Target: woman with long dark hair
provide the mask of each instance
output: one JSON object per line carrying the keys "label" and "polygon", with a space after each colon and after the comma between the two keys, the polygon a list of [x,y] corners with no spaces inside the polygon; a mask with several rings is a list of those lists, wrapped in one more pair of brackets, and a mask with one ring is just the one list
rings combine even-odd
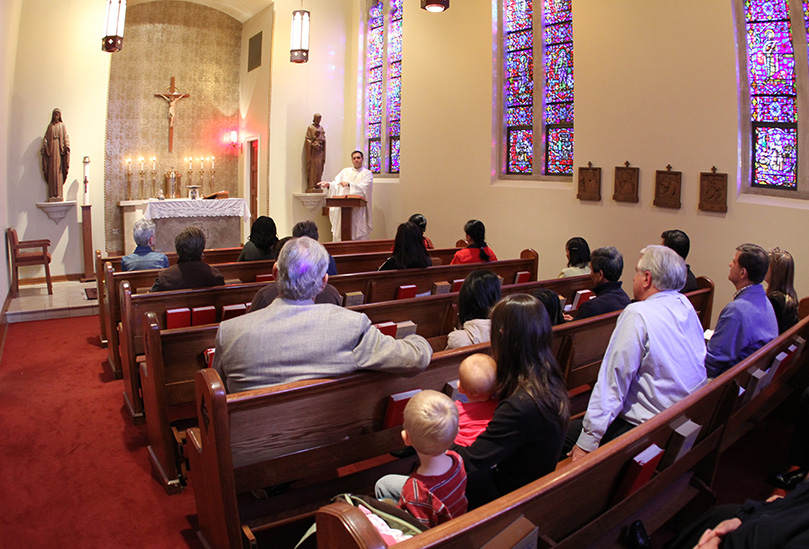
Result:
{"label": "woman with long dark hair", "polygon": [[589,264],[591,255],[589,246],[585,239],[581,237],[573,237],[567,241],[565,247],[568,260],[567,267],[560,272],[558,278],[570,277],[583,275],[591,273],[591,269]]}
{"label": "woman with long dark hair", "polygon": [[798,299],[794,287],[794,260],[789,252],[776,247],[769,252],[769,269],[764,279],[768,283],[767,295],[774,309],[778,323],[779,334],[784,332],[798,322]]}
{"label": "woman with long dark hair", "polygon": [[483,263],[498,260],[493,251],[485,242],[485,227],[482,221],[472,219],[464,225],[465,238],[468,244],[467,247],[456,252],[450,264],[469,263]]}
{"label": "woman with long dark hair", "polygon": [[479,506],[525,485],[554,470],[560,455],[569,419],[569,403],[566,388],[559,368],[551,351],[551,327],[546,309],[535,297],[524,294],[514,294],[506,297],[496,304],[491,313],[491,351],[497,365],[497,389],[500,402],[488,427],[470,447],[452,446],[462,456],[468,476],[467,495],[471,508]]}
{"label": "woman with long dark hair", "polygon": [[387,259],[379,269],[379,271],[416,268],[424,268],[432,266],[432,261],[425,247],[421,231],[414,223],[407,222],[399,225],[396,236],[394,240],[393,255]]}
{"label": "woman with long dark hair", "polygon": [[500,281],[496,274],[487,270],[475,270],[468,275],[464,281],[459,292],[458,301],[458,312],[460,328],[452,331],[448,336],[447,349],[452,349],[489,341],[491,322],[488,317],[491,309],[500,298],[501,294],[501,288]]}
{"label": "woman with long dark hair", "polygon": [[265,216],[261,216],[251,225],[251,233],[240,254],[237,261],[274,260],[277,256],[274,247],[278,241],[276,225],[272,218]]}

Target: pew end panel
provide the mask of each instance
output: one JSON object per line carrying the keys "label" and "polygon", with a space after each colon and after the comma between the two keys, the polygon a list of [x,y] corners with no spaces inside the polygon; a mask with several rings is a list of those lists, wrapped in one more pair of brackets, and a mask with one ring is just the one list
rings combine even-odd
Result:
{"label": "pew end panel", "polygon": [[712,311],[715,286],[712,280],[704,275],[697,278],[697,290],[687,294],[699,317],[704,331],[709,329],[711,324]]}
{"label": "pew end panel", "polygon": [[106,312],[104,308],[105,303],[104,268],[104,264],[100,248],[95,250],[95,269],[94,273],[96,284],[99,314],[100,334],[100,338],[102,346],[107,346],[107,341]]}

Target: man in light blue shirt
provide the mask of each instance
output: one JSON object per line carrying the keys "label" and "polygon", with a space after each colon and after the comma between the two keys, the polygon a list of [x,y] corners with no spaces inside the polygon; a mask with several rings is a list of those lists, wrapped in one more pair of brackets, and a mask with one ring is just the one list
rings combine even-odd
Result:
{"label": "man in light blue shirt", "polygon": [[150,220],[143,218],[135,222],[133,228],[133,234],[136,245],[134,253],[127,255],[122,258],[122,271],[131,271],[164,268],[169,268],[169,262],[165,254],[153,251],[153,247],[155,242],[155,224]]}
{"label": "man in light blue shirt", "polygon": [[572,446],[571,456],[575,461],[612,439],[651,418],[706,384],[705,349],[702,326],[690,301],[679,292],[686,280],[686,264],[676,252],[666,247],[649,245],[642,250],[633,281],[634,298],[638,301],[627,306],[619,317],[608,346],[583,421],[570,423],[567,446]]}

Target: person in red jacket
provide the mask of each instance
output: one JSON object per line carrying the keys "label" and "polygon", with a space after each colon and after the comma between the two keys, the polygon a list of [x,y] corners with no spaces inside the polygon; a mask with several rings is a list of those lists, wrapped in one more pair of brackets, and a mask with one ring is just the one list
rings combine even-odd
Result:
{"label": "person in red jacket", "polygon": [[485,241],[485,227],[483,222],[474,219],[467,222],[464,227],[467,243],[467,247],[456,252],[450,264],[471,263],[482,263],[498,260],[491,248],[489,248]]}

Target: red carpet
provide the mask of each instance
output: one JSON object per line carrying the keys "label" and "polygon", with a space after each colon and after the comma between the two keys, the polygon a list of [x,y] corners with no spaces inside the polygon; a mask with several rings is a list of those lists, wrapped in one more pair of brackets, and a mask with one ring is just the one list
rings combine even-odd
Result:
{"label": "red carpet", "polygon": [[168,496],[152,475],[146,449],[147,441],[145,426],[134,426],[122,413],[122,381],[111,379],[104,369],[107,351],[99,346],[97,316],[9,324],[0,364],[0,457],[0,546],[11,548],[38,548],[55,545],[73,547],[199,547],[195,534],[196,509],[191,488],[178,495]]}

